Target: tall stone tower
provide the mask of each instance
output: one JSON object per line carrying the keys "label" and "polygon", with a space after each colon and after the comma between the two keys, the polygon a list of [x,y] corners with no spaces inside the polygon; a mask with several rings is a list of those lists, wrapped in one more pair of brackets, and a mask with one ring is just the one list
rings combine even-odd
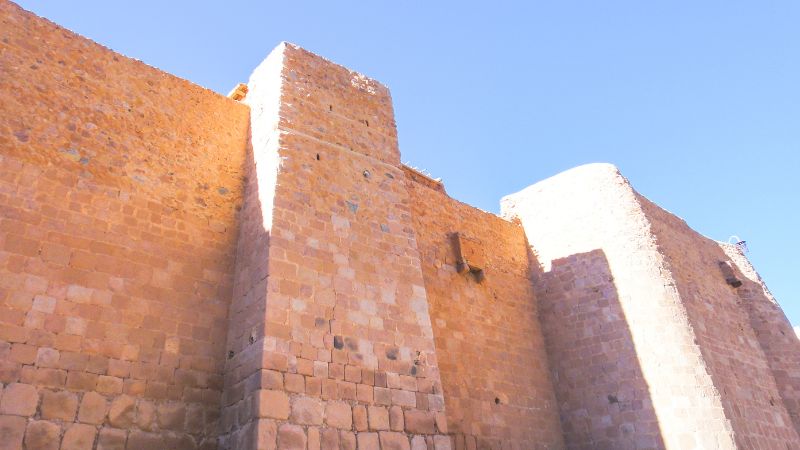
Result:
{"label": "tall stone tower", "polygon": [[290,44],[280,44],[251,75],[246,103],[251,107],[251,148],[238,248],[234,294],[229,327],[229,359],[226,366],[223,419],[234,448],[267,448],[277,440],[279,446],[305,446],[307,442],[324,442],[326,447],[340,445],[364,448],[408,448],[407,434],[416,434],[411,443],[416,446],[445,442],[444,403],[418,249],[409,213],[410,201],[400,161],[391,99],[385,86]]}

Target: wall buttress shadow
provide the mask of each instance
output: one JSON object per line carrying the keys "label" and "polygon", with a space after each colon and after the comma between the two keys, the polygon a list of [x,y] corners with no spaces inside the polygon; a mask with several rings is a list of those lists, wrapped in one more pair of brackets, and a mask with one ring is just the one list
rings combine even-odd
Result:
{"label": "wall buttress shadow", "polygon": [[535,255],[529,252],[532,279],[539,307],[539,316],[541,321],[566,444],[568,448],[638,448],[665,448],[651,399],[648,385],[643,376],[630,330],[623,311],[605,253],[599,249],[554,260],[550,272],[543,272]]}

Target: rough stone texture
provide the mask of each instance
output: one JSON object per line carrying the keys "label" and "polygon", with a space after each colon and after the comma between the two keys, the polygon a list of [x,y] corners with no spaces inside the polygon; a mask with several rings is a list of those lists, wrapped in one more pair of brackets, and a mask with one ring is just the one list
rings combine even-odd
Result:
{"label": "rough stone texture", "polygon": [[800,342],[761,279],[736,247],[711,241],[636,193],[611,165],[589,165],[561,174],[504,199],[504,219],[450,199],[443,184],[401,164],[390,91],[377,82],[290,44],[281,43],[254,72],[233,101],[113,52],[0,0],[0,399],[0,449],[304,449],[447,450],[561,448],[800,448]]}
{"label": "rough stone texture", "polygon": [[[102,393],[111,399],[124,394],[157,402],[178,401],[206,410],[211,422],[218,416],[224,363],[227,311],[231,296],[236,231],[235,212],[240,203],[249,111],[246,106],[113,52],[3,1],[0,6],[0,193],[0,342],[13,344],[10,354],[0,359],[0,381],[28,386],[29,390],[45,392],[41,412],[44,420],[77,420],[73,404],[86,391]],[[189,431],[178,424],[171,430],[201,439],[216,435],[217,428],[212,422]],[[32,415],[37,406],[27,398],[14,403],[13,414]],[[50,408],[50,391],[59,405],[57,412]],[[131,427],[130,420],[119,426]]]}
{"label": "rough stone texture", "polygon": [[[432,410],[446,410],[448,432],[476,437],[482,447],[518,446],[522,448],[558,448],[564,445],[540,326],[537,317],[537,306],[529,280],[528,247],[521,227],[452,199],[435,185],[413,182],[408,184],[412,197],[412,212],[421,254],[437,349],[437,358],[442,376],[444,405],[438,386],[426,386],[429,403],[436,403]],[[486,255],[485,279],[479,283],[472,273],[458,273],[452,233],[458,233],[475,243]],[[428,432],[433,426],[433,417],[405,414],[405,429],[413,433]]]}
{"label": "rough stone texture", "polygon": [[2,398],[0,400],[0,414],[7,414],[23,416],[33,416],[36,412],[39,400],[39,396],[35,387],[30,385],[17,383],[13,383],[5,387]]}
{"label": "rough stone texture", "polygon": [[[404,171],[400,165],[392,107],[388,90],[380,84],[290,44],[280,44],[254,72],[248,84],[247,104],[251,107],[251,146],[238,246],[234,292],[228,338],[231,353],[226,368],[223,427],[232,442],[242,442],[247,427],[249,406],[255,391],[282,378],[284,390],[290,393],[291,411],[288,423],[321,426],[327,401],[352,408],[348,416],[339,411],[334,426],[342,427],[350,416],[356,432],[368,431],[366,405],[375,404],[375,380],[384,380],[382,387],[392,391],[383,400],[407,409],[424,411],[443,408],[443,400],[427,401],[434,388],[441,390],[427,300],[411,218],[407,213],[410,200]],[[428,392],[419,392],[419,386],[427,386]]]}
{"label": "rough stone texture", "polygon": [[26,419],[22,417],[16,416],[0,415],[0,450],[17,450],[23,447],[22,446],[23,440],[26,429]]}
{"label": "rough stone texture", "polygon": [[24,439],[24,444],[27,448],[43,450],[58,450],[60,445],[61,437],[61,426],[49,421],[42,420],[38,421],[30,421],[27,426]]}
{"label": "rough stone texture", "polygon": [[800,440],[776,388],[776,384],[744,310],[719,269],[719,261],[728,259],[716,243],[693,232],[679,219],[640,197],[612,165],[595,164],[577,168],[536,184],[503,200],[505,217],[520,219],[541,267],[532,277],[541,309],[541,317],[567,446],[684,448],[735,447],[791,448],[800,444]]}

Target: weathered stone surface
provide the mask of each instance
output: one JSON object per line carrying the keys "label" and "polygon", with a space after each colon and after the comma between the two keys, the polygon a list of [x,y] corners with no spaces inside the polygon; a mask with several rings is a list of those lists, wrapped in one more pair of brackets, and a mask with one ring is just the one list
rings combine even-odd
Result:
{"label": "weathered stone surface", "polygon": [[296,423],[306,425],[321,425],[323,421],[323,406],[322,402],[316,399],[307,397],[296,397],[292,403],[292,407],[291,420]]}
{"label": "weathered stone surface", "polygon": [[135,400],[132,396],[123,395],[114,399],[111,403],[108,415],[109,422],[113,427],[125,429],[130,427],[133,425],[135,417]]}
{"label": "weathered stone surface", "polygon": [[432,434],[436,432],[434,416],[433,413],[427,411],[411,410],[406,410],[404,417],[405,430],[409,433],[416,434]]}
{"label": "weathered stone surface", "polygon": [[0,415],[0,450],[19,450],[22,446],[24,436],[26,429],[26,419],[23,417],[7,415]]}
{"label": "weathered stone surface", "polygon": [[350,430],[352,427],[353,422],[352,411],[350,405],[344,402],[328,402],[326,406],[325,415],[325,421],[328,426],[336,428]]}
{"label": "weathered stone surface", "polygon": [[409,437],[403,433],[383,431],[385,432],[380,432],[380,439],[381,449],[386,450],[410,450]]}
{"label": "weathered stone surface", "polygon": [[370,406],[368,409],[369,429],[372,430],[382,431],[389,430],[389,413],[387,408],[378,406]]}
{"label": "weathered stone surface", "polygon": [[357,433],[358,450],[380,450],[380,443],[378,433],[367,432]]}
{"label": "weathered stone surface", "polygon": [[28,422],[24,440],[26,448],[41,450],[58,450],[61,438],[61,427],[55,423],[42,420]]}
{"label": "weathered stone surface", "polygon": [[442,183],[401,164],[391,97],[386,86],[288,43],[281,43],[236,92],[236,102],[117,54],[24,11],[10,2],[0,2],[3,62],[0,89],[0,217],[0,448],[38,447],[91,448],[96,437],[97,449],[220,448],[463,449],[492,448],[800,448],[800,345],[780,308],[739,249],[708,240],[634,191],[612,165],[590,165],[553,177],[503,200],[504,219],[449,198]]}
{"label": "weathered stone surface", "polygon": [[97,450],[124,450],[125,448],[127,437],[127,433],[125,430],[103,427],[99,433],[97,443]]}
{"label": "weathered stone surface", "polygon": [[0,398],[0,414],[6,414],[24,416],[31,416],[35,414],[38,406],[39,396],[35,387],[27,384],[13,383],[5,387],[2,398]]}
{"label": "weathered stone surface", "polygon": [[261,390],[258,394],[258,416],[279,419],[288,419],[290,414],[290,407],[289,398],[287,394],[281,391],[273,390]]}
{"label": "weathered stone surface", "polygon": [[306,450],[306,435],[302,427],[296,425],[284,424],[279,427],[277,440],[278,444],[278,448],[289,450]]}
{"label": "weathered stone surface", "polygon": [[402,408],[394,406],[389,409],[389,414],[390,424],[391,430],[396,431],[404,431],[404,416]]}
{"label": "weathered stone surface", "polygon": [[72,422],[76,414],[78,403],[77,395],[69,391],[53,391],[45,390],[42,392],[41,415],[42,419],[59,419],[68,422]]}
{"label": "weathered stone surface", "polygon": [[90,425],[77,423],[68,426],[64,434],[61,445],[61,450],[92,450],[94,443],[96,432],[95,427]]}
{"label": "weathered stone surface", "polygon": [[105,397],[99,394],[92,392],[87,392],[82,398],[78,414],[78,421],[91,424],[102,424],[108,411],[108,403]]}

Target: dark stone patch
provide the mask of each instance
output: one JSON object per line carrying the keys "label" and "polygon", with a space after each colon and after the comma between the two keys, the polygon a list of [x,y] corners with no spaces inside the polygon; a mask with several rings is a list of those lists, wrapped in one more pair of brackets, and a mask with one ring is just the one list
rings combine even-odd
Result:
{"label": "dark stone patch", "polygon": [[391,360],[397,360],[398,356],[398,349],[393,347],[386,350],[386,357]]}
{"label": "dark stone patch", "polygon": [[28,142],[29,138],[29,133],[25,130],[14,131],[14,136],[21,142]]}
{"label": "dark stone patch", "polygon": [[344,346],[344,342],[342,336],[337,336],[339,335],[335,336],[334,337],[334,347],[337,349],[342,349]]}

